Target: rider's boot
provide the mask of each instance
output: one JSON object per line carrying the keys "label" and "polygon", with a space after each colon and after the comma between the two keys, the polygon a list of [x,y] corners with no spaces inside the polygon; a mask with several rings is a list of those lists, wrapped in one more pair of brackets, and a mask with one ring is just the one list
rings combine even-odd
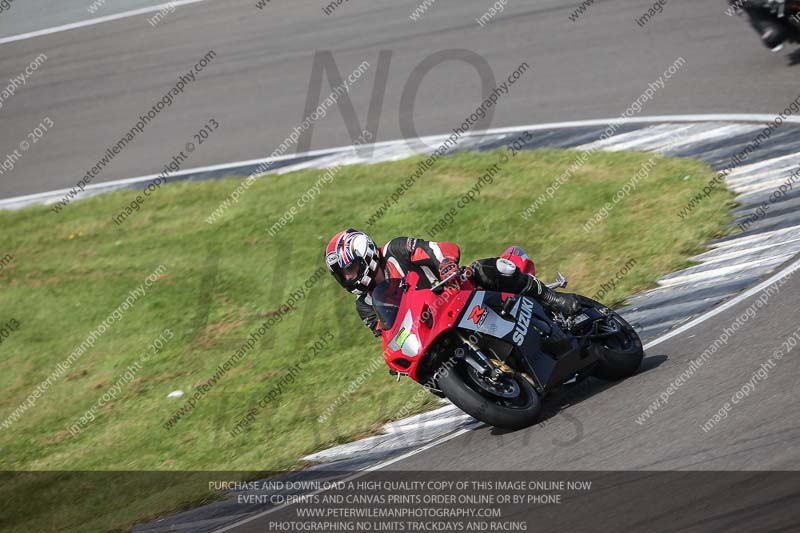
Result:
{"label": "rider's boot", "polygon": [[534,298],[545,307],[553,311],[559,312],[566,316],[571,316],[579,313],[581,309],[578,297],[574,294],[570,293],[560,293],[550,288],[532,275],[526,274],[528,278],[525,288],[519,293],[525,296],[530,296]]}

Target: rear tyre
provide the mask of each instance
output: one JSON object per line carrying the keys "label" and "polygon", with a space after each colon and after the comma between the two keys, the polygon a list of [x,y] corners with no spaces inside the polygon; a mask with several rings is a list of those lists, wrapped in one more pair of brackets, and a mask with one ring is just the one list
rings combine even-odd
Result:
{"label": "rear tyre", "polygon": [[[521,375],[505,375],[498,380],[498,385],[492,384],[485,380],[481,383],[482,378],[463,361],[459,362],[448,370],[440,372],[437,380],[439,387],[449,400],[467,414],[487,424],[500,428],[512,430],[534,425],[541,409],[541,402],[538,394],[531,384]],[[493,387],[497,392],[492,392]]]}
{"label": "rear tyre", "polygon": [[[617,381],[634,375],[639,368],[643,359],[644,353],[642,343],[637,332],[628,322],[615,312],[611,311],[606,319],[608,331],[618,330],[617,334],[605,338],[594,340],[591,347],[599,355],[599,361],[593,372],[594,376],[607,381]],[[581,297],[582,305],[602,309],[606,307],[586,297]]]}

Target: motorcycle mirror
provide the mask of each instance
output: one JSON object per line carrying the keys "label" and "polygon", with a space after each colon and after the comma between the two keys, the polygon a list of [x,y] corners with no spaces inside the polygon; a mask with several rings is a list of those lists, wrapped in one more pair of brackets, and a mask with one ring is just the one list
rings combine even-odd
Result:
{"label": "motorcycle mirror", "polygon": [[550,289],[562,288],[566,288],[568,284],[568,280],[565,278],[561,272],[557,272],[557,276],[556,281],[547,285]]}
{"label": "motorcycle mirror", "polygon": [[435,294],[439,294],[443,291],[446,284],[457,276],[461,274],[464,268],[460,268],[455,270],[450,274],[435,284],[431,286],[430,290]]}

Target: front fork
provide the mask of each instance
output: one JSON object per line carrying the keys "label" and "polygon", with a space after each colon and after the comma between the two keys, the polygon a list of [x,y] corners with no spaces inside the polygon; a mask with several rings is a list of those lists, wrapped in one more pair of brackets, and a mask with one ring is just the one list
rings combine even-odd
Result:
{"label": "front fork", "polygon": [[[475,343],[470,338],[466,337],[460,332],[459,337],[464,344],[470,348],[470,350],[463,350],[463,348],[456,349],[457,356],[460,349],[464,351],[463,358],[467,364],[473,367],[478,374],[487,379],[494,382],[502,376],[504,372],[502,368],[494,363],[492,359],[485,355]],[[503,366],[508,368],[503,362],[497,361]]]}
{"label": "front fork", "polygon": [[543,393],[540,387],[526,372],[517,372],[501,360],[489,357],[469,338],[459,332],[459,337],[470,350],[456,349],[457,355],[459,350],[465,351],[462,356],[466,363],[472,367],[481,376],[493,384],[497,384],[499,379],[505,375],[516,376],[520,376],[530,383],[539,394]]}

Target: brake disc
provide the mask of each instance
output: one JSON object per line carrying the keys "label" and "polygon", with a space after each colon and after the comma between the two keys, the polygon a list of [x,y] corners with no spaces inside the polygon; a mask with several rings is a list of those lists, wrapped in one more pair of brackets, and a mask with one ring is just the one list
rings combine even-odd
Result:
{"label": "brake disc", "polygon": [[493,383],[482,376],[471,366],[467,368],[467,372],[474,383],[487,392],[493,395],[505,398],[515,398],[520,395],[520,388],[516,380],[509,376],[505,375]]}

